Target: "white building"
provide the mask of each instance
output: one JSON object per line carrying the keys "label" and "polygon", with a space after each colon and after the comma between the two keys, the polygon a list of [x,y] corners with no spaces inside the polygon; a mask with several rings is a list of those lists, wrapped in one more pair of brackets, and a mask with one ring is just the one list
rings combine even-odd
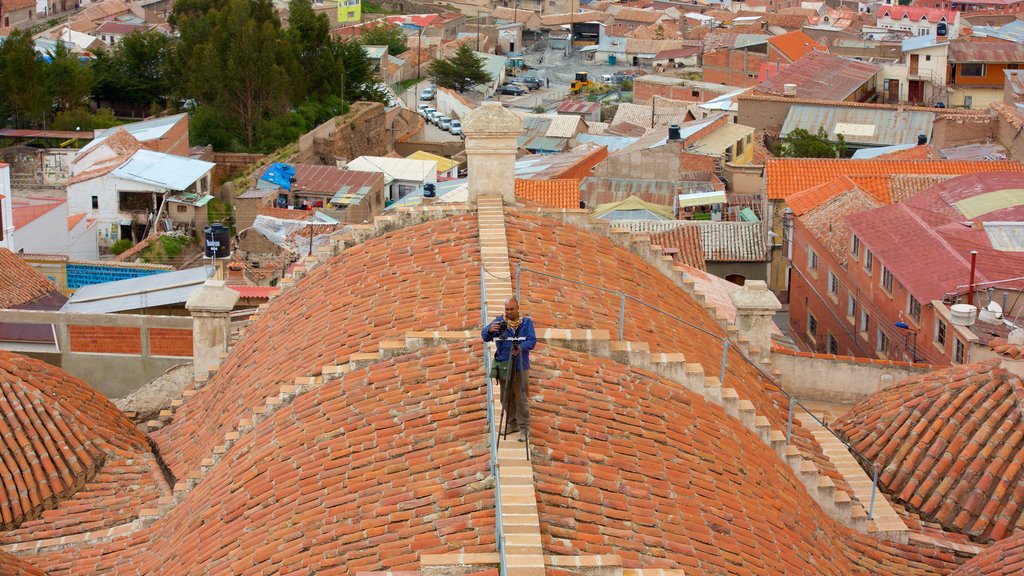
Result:
{"label": "white building", "polygon": [[437,161],[373,156],[360,156],[350,161],[345,167],[348,170],[383,173],[385,178],[385,204],[390,204],[415,191],[422,191],[425,184],[437,184]]}
{"label": "white building", "polygon": [[930,106],[940,102],[948,105],[948,95],[946,85],[948,70],[948,54],[949,42],[930,35],[905,39],[902,44],[903,60],[884,64],[877,77],[879,84],[877,88],[886,102],[907,102],[913,104],[923,103]]}
{"label": "white building", "polygon": [[876,26],[883,29],[907,32],[915,36],[946,36],[949,41],[959,36],[959,12],[943,9],[893,5],[886,5],[879,8],[877,14]]}
{"label": "white building", "polygon": [[66,198],[14,197],[9,186],[9,166],[0,162],[0,247],[16,253],[53,254],[75,258],[93,260],[98,258],[95,223],[86,218],[84,213],[70,214]]}
{"label": "white building", "polygon": [[14,252],[11,244],[14,228],[12,209],[10,182],[10,166],[0,161],[0,248],[6,248]]}

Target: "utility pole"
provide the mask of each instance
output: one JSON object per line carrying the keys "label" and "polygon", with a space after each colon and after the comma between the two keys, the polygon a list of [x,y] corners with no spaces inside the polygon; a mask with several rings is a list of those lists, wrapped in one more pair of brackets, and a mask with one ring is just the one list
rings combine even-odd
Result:
{"label": "utility pole", "polygon": [[651,126],[652,130],[655,126],[656,108],[656,103],[657,95],[652,95],[652,109]]}
{"label": "utility pole", "polygon": [[421,79],[421,74],[422,52],[423,48],[422,43],[422,37],[424,29],[422,25],[419,30],[418,36],[417,55],[417,80]]}

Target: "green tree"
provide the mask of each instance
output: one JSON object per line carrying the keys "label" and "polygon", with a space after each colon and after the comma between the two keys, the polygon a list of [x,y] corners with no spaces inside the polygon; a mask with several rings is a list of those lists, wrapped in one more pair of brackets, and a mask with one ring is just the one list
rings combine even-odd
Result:
{"label": "green tree", "polygon": [[354,41],[338,41],[333,44],[333,49],[337,58],[341,61],[343,69],[344,96],[345,102],[366,101],[384,102],[387,98],[380,79],[374,70],[362,45]]}
{"label": "green tree", "polygon": [[46,82],[47,88],[57,110],[63,112],[87,107],[91,88],[91,69],[84,63],[62,43],[58,43],[55,49],[50,53],[51,63],[45,68]]}
{"label": "green tree", "polygon": [[830,142],[828,134],[823,127],[819,127],[817,133],[813,134],[804,129],[795,129],[785,136],[775,147],[776,155],[784,157],[813,158],[840,158],[846,152],[845,140],[842,134],[837,134],[837,142]]}
{"label": "green tree", "polygon": [[340,80],[343,67],[332,48],[332,40],[330,34],[330,23],[325,15],[315,13],[310,0],[289,0],[289,24],[288,35],[295,50],[297,59],[305,73],[305,87],[309,93],[322,98],[327,96],[340,94]]}
{"label": "green tree", "polygon": [[364,45],[384,45],[388,46],[388,54],[396,56],[408,50],[407,38],[401,27],[397,25],[383,22],[369,25],[364,27],[359,37],[360,43]]}
{"label": "green tree", "polygon": [[95,83],[93,94],[98,100],[113,100],[147,106],[165,104],[172,91],[169,68],[176,43],[174,37],[155,31],[147,31],[128,34],[116,45],[110,49],[97,51],[93,64],[93,72]]}
{"label": "green tree", "polygon": [[461,92],[476,85],[492,81],[491,75],[484,70],[485,60],[473,52],[468,45],[462,44],[450,58],[435,59],[430,64],[428,69],[430,74],[434,79],[436,85],[457,90]]}
{"label": "green tree", "polygon": [[1,119],[12,116],[16,127],[28,126],[42,121],[45,117],[51,104],[47,94],[44,64],[37,56],[31,35],[28,31],[14,30],[0,46],[0,105]]}

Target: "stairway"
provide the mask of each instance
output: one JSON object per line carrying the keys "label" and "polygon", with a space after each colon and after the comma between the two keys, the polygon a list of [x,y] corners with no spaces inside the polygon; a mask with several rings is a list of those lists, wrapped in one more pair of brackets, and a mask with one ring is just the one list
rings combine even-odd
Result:
{"label": "stairway", "polygon": [[[526,445],[510,436],[500,442],[498,452],[498,484],[500,491],[500,507],[506,572],[507,576],[545,576],[545,571],[532,464],[528,461]],[[489,321],[504,311],[504,302],[514,295],[511,278],[502,199],[496,195],[478,197],[478,215],[483,279]],[[496,420],[492,424],[497,432],[499,415],[501,411],[499,386],[492,382],[493,411]]]}

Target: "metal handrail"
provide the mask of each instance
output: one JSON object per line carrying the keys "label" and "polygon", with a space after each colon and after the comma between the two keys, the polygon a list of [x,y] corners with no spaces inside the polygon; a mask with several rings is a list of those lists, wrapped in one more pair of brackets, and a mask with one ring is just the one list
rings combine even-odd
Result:
{"label": "metal handrail", "polygon": [[[626,299],[640,304],[711,337],[718,339],[724,344],[719,379],[720,384],[724,382],[730,343],[729,338],[709,331],[677,316],[623,292],[525,267],[518,261],[516,269],[516,283],[515,288],[516,298],[521,304],[521,273],[524,271],[613,294],[620,295],[620,304],[618,334],[618,340],[622,342],[625,319],[625,303]],[[791,442],[794,405],[798,406],[843,444],[862,464],[872,468],[873,484],[867,519],[873,519],[873,510],[878,481],[878,465],[862,454],[815,415],[794,396],[783,388],[774,377],[754,361],[738,346],[732,346],[737,350],[741,358],[752,367],[770,384],[788,398],[789,406],[786,440],[788,446]],[[484,323],[488,320],[485,314]]]}
{"label": "metal handrail", "polygon": [[[490,445],[490,471],[495,480],[496,542],[500,559],[499,570],[500,576],[507,576],[506,569],[506,555],[503,534],[503,524],[501,504],[501,492],[498,456],[498,444],[493,403],[493,392],[490,380],[491,366],[490,344],[484,341],[483,346],[487,411],[488,436]],[[482,324],[486,326],[489,320],[487,311],[486,290],[483,265],[481,265],[480,283]]]}

